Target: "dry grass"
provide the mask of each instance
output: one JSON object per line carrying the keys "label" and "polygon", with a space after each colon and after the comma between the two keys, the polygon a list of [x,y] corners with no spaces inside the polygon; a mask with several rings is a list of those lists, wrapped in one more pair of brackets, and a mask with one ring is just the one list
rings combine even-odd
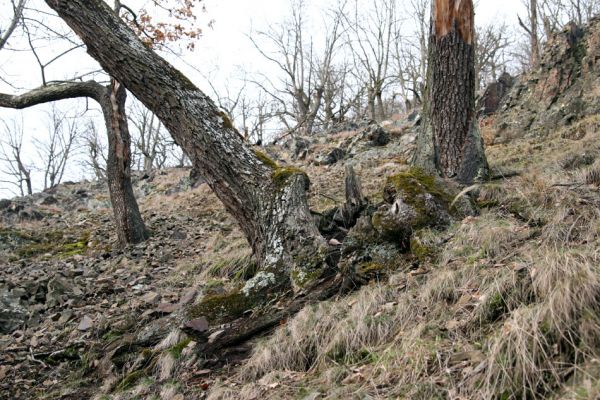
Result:
{"label": "dry grass", "polygon": [[563,169],[565,157],[591,148],[598,139],[597,134],[589,132],[583,140],[554,139],[543,145],[532,140],[491,148],[492,163],[523,170],[520,176],[479,188],[478,201],[486,208],[479,217],[463,220],[450,229],[438,262],[427,275],[418,277],[400,274],[391,277],[390,281],[364,287],[353,295],[306,308],[255,347],[253,354],[229,381],[215,385],[209,399],[302,398],[316,392],[324,399],[354,398],[385,399],[540,399],[545,398],[596,399],[600,392],[600,255],[597,249],[600,242],[600,197],[595,187],[600,181],[600,164],[582,163]]}

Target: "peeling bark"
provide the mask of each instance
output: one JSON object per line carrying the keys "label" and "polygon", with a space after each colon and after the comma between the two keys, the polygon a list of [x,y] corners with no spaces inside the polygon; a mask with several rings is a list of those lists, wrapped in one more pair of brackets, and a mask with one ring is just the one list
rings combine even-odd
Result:
{"label": "peeling bark", "polygon": [[479,130],[475,109],[474,31],[474,16],[472,0],[435,0],[432,4],[432,21],[431,25],[427,85],[428,100],[424,109],[424,119],[413,163],[430,173],[435,172],[444,177],[456,179],[460,182],[467,183],[486,178],[488,174],[488,167]]}
{"label": "peeling bark", "polygon": [[[326,245],[310,214],[306,200],[306,191],[309,181],[305,174],[276,167],[273,163],[262,160],[244,143],[242,138],[210,99],[181,73],[143,44],[102,0],[46,0],[47,4],[74,30],[87,46],[88,53],[112,76],[124,85],[158,117],[204,177],[211,188],[238,222],[253,249],[260,267],[277,273],[280,283],[289,282],[288,276],[297,277],[316,276],[324,267]],[[303,279],[294,279],[294,283],[302,283]]]}

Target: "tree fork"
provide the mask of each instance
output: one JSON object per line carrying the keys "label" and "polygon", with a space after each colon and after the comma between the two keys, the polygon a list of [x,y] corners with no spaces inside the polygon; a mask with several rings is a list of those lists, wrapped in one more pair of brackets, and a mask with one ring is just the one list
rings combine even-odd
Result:
{"label": "tree fork", "polygon": [[434,0],[432,4],[427,85],[427,101],[424,107],[424,119],[413,163],[431,173],[437,173],[444,177],[455,179],[466,184],[487,178],[489,171],[475,111],[474,24],[474,13],[472,0]]}
{"label": "tree fork", "polygon": [[307,178],[305,174],[277,167],[274,162],[259,157],[247,146],[211,100],[180,72],[142,43],[132,30],[126,26],[102,0],[46,0],[47,4],[73,29],[86,45],[88,53],[112,76],[127,87],[147,108],[154,112],[205,178],[208,184],[237,221],[252,247],[262,270],[273,272],[281,283],[291,276],[294,284],[310,283],[308,277],[316,277],[325,267],[326,242],[319,232],[309,211],[306,199]]}

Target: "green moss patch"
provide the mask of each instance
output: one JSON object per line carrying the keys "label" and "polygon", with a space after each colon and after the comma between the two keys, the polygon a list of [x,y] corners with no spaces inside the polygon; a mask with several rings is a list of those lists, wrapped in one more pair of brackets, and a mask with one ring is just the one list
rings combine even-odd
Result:
{"label": "green moss patch", "polygon": [[407,203],[418,210],[423,208],[423,196],[428,193],[447,206],[453,201],[452,196],[437,182],[435,177],[426,173],[421,168],[413,167],[404,172],[388,177],[386,183],[384,190],[384,199],[390,203],[392,202],[397,192],[401,192],[405,194],[404,198]]}
{"label": "green moss patch", "polygon": [[179,359],[184,349],[188,346],[191,341],[191,339],[190,338],[186,338],[177,344],[168,349],[168,351],[175,359]]}
{"label": "green moss patch", "polygon": [[282,167],[275,169],[271,176],[273,181],[276,185],[276,186],[280,188],[285,186],[291,177],[297,175],[302,175],[307,176],[305,172],[298,168],[294,167]]}
{"label": "green moss patch", "polygon": [[257,158],[264,164],[270,168],[275,170],[279,168],[278,164],[265,153],[261,151],[257,150],[253,150]]}
{"label": "green moss patch", "polygon": [[70,257],[76,255],[85,253],[87,251],[90,233],[86,232],[78,239],[74,239],[70,237],[65,237],[61,231],[48,232],[44,236],[38,237],[33,237],[29,240],[34,242],[21,246],[16,250],[16,254],[21,258],[30,258],[44,254],[48,254],[59,257]]}
{"label": "green moss patch", "polygon": [[229,322],[242,316],[246,311],[250,310],[260,302],[256,296],[247,296],[239,290],[235,290],[230,293],[209,295],[205,297],[199,302],[189,308],[187,312],[189,318],[193,319],[205,316],[210,324]]}

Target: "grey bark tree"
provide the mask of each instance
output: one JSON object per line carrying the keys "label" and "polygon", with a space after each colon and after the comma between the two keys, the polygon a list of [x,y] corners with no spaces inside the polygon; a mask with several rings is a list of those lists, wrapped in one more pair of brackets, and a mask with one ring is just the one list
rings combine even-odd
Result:
{"label": "grey bark tree", "polygon": [[103,111],[109,144],[108,156],[106,169],[112,206],[116,224],[119,243],[138,243],[148,238],[148,234],[140,214],[131,183],[129,155],[129,135],[125,110],[126,91],[122,85],[116,86],[112,85],[104,86],[94,81],[85,82],[66,82],[45,85],[21,95],[0,94],[0,107],[19,109],[27,108],[35,105],[67,99],[86,97],[96,100]]}
{"label": "grey bark tree", "polygon": [[424,118],[413,163],[432,173],[437,173],[444,177],[456,179],[463,184],[486,178],[488,174],[488,168],[475,110],[474,25],[474,13],[472,0],[434,0],[432,4],[431,25],[429,39],[429,56],[427,86],[427,99],[424,111]]}
{"label": "grey bark tree", "polygon": [[121,82],[162,121],[178,144],[182,147],[229,212],[235,217],[253,249],[261,272],[260,276],[272,283],[288,285],[292,282],[298,286],[306,285],[326,270],[327,245],[317,228],[307,205],[306,192],[309,182],[307,175],[294,169],[279,167],[266,157],[258,155],[245,145],[242,138],[211,100],[180,72],[142,43],[132,30],[126,26],[102,0],[46,0],[47,4],[73,29],[86,45],[88,53],[97,60],[106,71]]}
{"label": "grey bark tree", "polygon": [[[125,110],[126,91],[123,86],[114,81],[107,87],[95,82],[71,82],[47,84],[45,69],[66,54],[82,45],[69,40],[71,46],[47,62],[43,62],[34,45],[34,41],[27,25],[22,25],[31,49],[40,68],[43,86],[20,96],[0,94],[0,107],[22,109],[38,104],[79,97],[90,97],[97,101],[101,106],[105,120],[109,145],[106,173],[114,215],[119,245],[145,241],[149,236],[140,213],[131,185],[130,166],[130,139]],[[56,183],[56,178],[61,176],[65,166],[55,154],[56,142],[52,136],[46,151],[48,158],[44,184],[45,188]],[[15,7],[15,18],[24,19],[23,10],[25,1],[21,1]],[[121,6],[119,1],[115,1],[115,9],[119,10]],[[15,28],[11,24],[12,30],[7,30],[6,34],[12,34]],[[70,145],[65,148],[67,157],[70,150]],[[57,168],[52,167],[58,161]]]}
{"label": "grey bark tree", "polygon": [[538,4],[537,0],[527,0],[528,12],[528,23],[523,22],[522,19],[518,16],[519,25],[525,30],[529,37],[530,45],[530,65],[533,69],[538,65],[540,57],[540,42],[539,37],[538,14]]}

